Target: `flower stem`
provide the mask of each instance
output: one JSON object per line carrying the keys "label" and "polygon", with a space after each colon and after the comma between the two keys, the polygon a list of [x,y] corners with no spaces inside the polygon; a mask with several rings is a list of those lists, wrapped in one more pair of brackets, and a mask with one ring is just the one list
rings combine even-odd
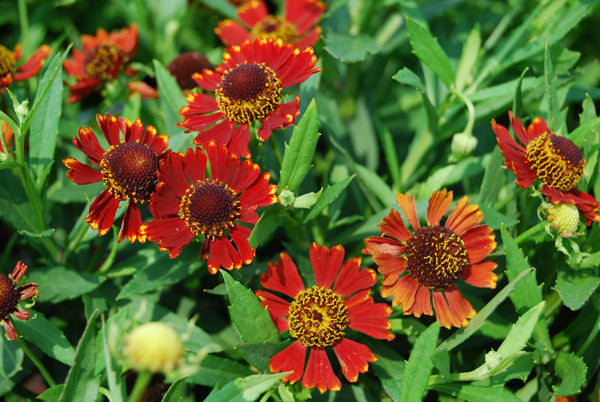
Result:
{"label": "flower stem", "polygon": [[138,373],[134,387],[130,395],[129,402],[137,402],[141,399],[152,378],[152,373],[146,370],[145,370]]}
{"label": "flower stem", "polygon": [[56,383],[48,371],[38,358],[32,351],[26,343],[22,337],[17,337],[17,340],[24,352],[34,364],[38,369],[46,381],[48,385],[52,387],[56,385]]}
{"label": "flower stem", "polygon": [[544,223],[540,223],[535,226],[520,234],[515,240],[516,244],[520,244],[532,237],[540,233],[545,230]]}

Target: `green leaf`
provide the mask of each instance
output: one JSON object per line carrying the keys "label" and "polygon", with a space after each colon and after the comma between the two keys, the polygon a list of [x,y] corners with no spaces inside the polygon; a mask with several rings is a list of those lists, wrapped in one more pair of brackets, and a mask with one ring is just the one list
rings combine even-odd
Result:
{"label": "green leaf", "polygon": [[363,183],[365,187],[387,207],[396,205],[396,195],[382,178],[377,174],[371,170],[359,164],[355,164],[354,166],[358,174],[358,178]]}
{"label": "green leaf", "polygon": [[162,399],[162,402],[178,402],[182,401],[185,384],[188,378],[187,376],[178,379],[174,382],[171,385]]}
{"label": "green leaf", "polygon": [[61,393],[64,388],[64,384],[59,384],[52,387],[48,388],[45,392],[40,395],[39,394],[36,398],[44,401],[53,402],[57,401]]}
{"label": "green leaf", "polygon": [[242,338],[246,343],[277,342],[279,338],[277,329],[267,310],[263,308],[259,300],[252,291],[233,279],[226,271],[220,270],[228,290],[230,303],[229,310],[233,323],[239,331]]}
{"label": "green leaf", "polygon": [[509,333],[496,352],[498,357],[502,359],[509,357],[511,355],[524,349],[544,308],[545,302],[542,301],[522,315],[512,327]]}
{"label": "green leaf", "polygon": [[285,151],[282,163],[279,188],[280,191],[286,189],[292,192],[296,190],[312,167],[312,162],[319,136],[319,124],[316,104],[313,98],[298,124],[294,127],[289,145],[285,144]]}
{"label": "green leaf", "polygon": [[83,333],[76,350],[74,361],[69,371],[62,391],[58,400],[67,402],[72,401],[95,401],[98,394],[100,382],[100,377],[94,374],[96,362],[96,335],[95,322],[98,314],[94,313],[90,318]]}
{"label": "green leaf", "polygon": [[323,192],[322,187],[317,193],[311,192],[304,194],[295,198],[293,204],[293,208],[300,209],[310,209],[319,199]]}
{"label": "green leaf", "polygon": [[503,388],[497,387],[489,387],[461,384],[441,384],[432,386],[432,389],[446,393],[460,399],[463,399],[470,402],[509,402],[511,401],[518,402],[522,401],[519,398],[509,391]]}
{"label": "green leaf", "polygon": [[406,67],[404,67],[396,73],[392,78],[398,82],[402,84],[412,86],[418,90],[422,93],[426,93],[425,87],[420,77],[419,77],[412,71]]}
{"label": "green leaf", "polygon": [[31,311],[31,317],[26,321],[14,320],[13,322],[18,333],[31,343],[36,345],[40,349],[47,355],[69,366],[73,363],[75,352],[72,346],[59,328],[51,321],[47,319],[40,312]]}
{"label": "green leaf", "polygon": [[564,396],[572,395],[579,392],[584,385],[587,369],[587,367],[581,358],[573,354],[562,352],[558,352],[554,364],[555,373],[562,379],[560,385],[553,385],[553,390],[557,395]]}
{"label": "green leaf", "polygon": [[556,285],[552,288],[557,291],[566,306],[573,310],[578,310],[583,306],[598,287],[600,280],[595,271],[590,269],[579,269],[575,270],[568,266],[561,266],[557,271]]}
{"label": "green leaf", "polygon": [[53,58],[41,79],[38,88],[32,110],[27,118],[31,119],[29,149],[30,166],[37,178],[38,186],[42,187],[48,172],[47,168],[53,164],[56,145],[59,133],[59,123],[62,111],[63,86],[62,65],[69,51],[68,48],[65,52],[56,54]]}
{"label": "green leaf", "polygon": [[315,218],[326,208],[334,201],[337,199],[342,192],[349,184],[354,177],[355,176],[350,176],[337,183],[332,186],[327,186],[318,200],[304,219],[303,223],[306,223],[311,220]]}
{"label": "green leaf", "polygon": [[469,33],[464,43],[461,56],[456,73],[456,90],[460,92],[464,89],[467,84],[472,80],[472,72],[477,62],[479,53],[481,46],[481,32],[479,23],[476,23]]}
{"label": "green leaf", "polygon": [[409,358],[405,366],[399,401],[418,401],[422,400],[426,393],[427,386],[433,367],[432,356],[435,352],[440,330],[440,326],[438,322],[434,322],[418,337],[412,350]]}
{"label": "green leaf", "polygon": [[10,170],[0,170],[0,218],[11,226],[16,229],[26,229],[37,230],[37,225],[35,222],[35,215],[32,207],[20,181]]}
{"label": "green leaf", "polygon": [[200,4],[201,3],[216,11],[220,13],[225,17],[232,19],[237,19],[236,7],[228,2],[220,0],[200,0]]}
{"label": "green leaf", "polygon": [[436,39],[432,36],[427,27],[424,26],[410,18],[406,19],[407,30],[411,46],[413,51],[421,61],[425,64],[445,83],[447,87],[451,87],[454,82],[455,73],[446,54]]}
{"label": "green leaf", "polygon": [[159,100],[160,108],[163,113],[164,125],[169,137],[169,148],[175,151],[184,151],[187,147],[190,140],[190,136],[184,133],[183,129],[177,127],[177,123],[182,120],[178,112],[187,103],[180,88],[175,79],[158,60],[154,59],[153,62],[155,70],[158,90],[160,94]]}
{"label": "green leaf", "polygon": [[45,302],[56,303],[66,300],[70,300],[92,291],[98,287],[104,280],[104,278],[90,275],[65,268],[60,266],[44,270],[32,270],[28,273],[30,281],[39,284],[38,288],[40,295]]}
{"label": "green leaf", "polygon": [[499,230],[502,226],[509,227],[516,225],[519,221],[517,219],[504,215],[498,212],[494,209],[490,207],[483,205],[479,205],[480,208],[484,215],[484,222],[491,228],[495,230]]}
{"label": "green leaf", "polygon": [[198,366],[198,370],[189,377],[188,381],[193,384],[208,386],[212,387],[225,384],[238,378],[247,376],[252,374],[252,370],[248,367],[228,358],[222,358],[210,354],[205,356]]}
{"label": "green leaf", "polygon": [[[5,334],[4,328],[2,328],[0,334],[0,377],[8,378],[11,377],[20,370],[23,361],[24,353],[18,342],[14,341],[8,340]],[[18,320],[12,319],[12,323]]]}
{"label": "green leaf", "polygon": [[285,377],[287,373],[280,374],[260,375],[252,375],[245,378],[241,378],[230,382],[219,390],[213,390],[205,400],[205,402],[248,402],[257,400],[264,392],[279,382],[281,378]]}
{"label": "green leaf", "polygon": [[255,225],[248,240],[251,247],[255,248],[268,241],[276,230],[282,225],[282,221],[279,209],[277,208],[268,208],[260,215],[259,219]]}
{"label": "green leaf", "polygon": [[246,343],[238,345],[236,347],[248,362],[262,372],[267,373],[269,372],[269,362],[272,357],[287,347],[289,345],[285,343],[275,343],[268,342],[264,343],[256,343],[252,344]]}
{"label": "green leaf", "polygon": [[[104,320],[104,316],[102,316],[102,343],[104,358],[105,375],[107,379],[109,389],[111,396],[111,402],[123,402],[124,383],[121,381],[122,377],[117,375],[118,372],[117,365],[112,358],[106,332],[106,325]],[[123,309],[118,312],[123,316],[128,313],[128,309]]]}
{"label": "green leaf", "polygon": [[534,359],[535,357],[534,352],[522,352],[513,355],[505,361],[493,371],[490,381],[492,385],[502,385],[512,379],[518,379],[522,381],[526,381],[530,374],[535,364]]}
{"label": "green leaf", "polygon": [[368,54],[376,54],[381,50],[373,37],[365,34],[360,34],[353,36],[346,34],[329,33],[324,39],[325,43],[324,49],[330,54],[342,62],[347,62],[351,63],[365,60]]}
{"label": "green leaf", "polygon": [[555,77],[550,51],[550,38],[548,38],[545,48],[545,61],[544,68],[545,72],[544,76],[548,115],[548,128],[554,132],[562,132],[562,126],[560,123],[560,110],[557,97],[556,84],[556,75]]}
{"label": "green leaf", "polygon": [[418,194],[416,195],[417,199],[426,198],[430,197],[433,192],[446,186],[454,184],[471,176],[479,174],[483,169],[481,157],[469,157],[455,164],[450,164],[439,169],[430,175],[426,181],[420,185]]}

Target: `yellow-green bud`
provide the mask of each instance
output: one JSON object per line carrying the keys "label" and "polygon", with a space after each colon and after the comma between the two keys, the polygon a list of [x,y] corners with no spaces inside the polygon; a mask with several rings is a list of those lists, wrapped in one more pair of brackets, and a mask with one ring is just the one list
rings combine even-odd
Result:
{"label": "yellow-green bud", "polygon": [[184,351],[183,344],[178,334],[169,326],[161,322],[150,322],[141,325],[125,336],[124,340],[125,344],[124,351],[124,355],[128,358],[131,365],[135,370],[140,371],[147,370],[151,372],[156,372],[169,373],[178,365],[182,363]]}
{"label": "yellow-green bud", "polygon": [[475,149],[477,145],[477,139],[471,135],[463,133],[457,133],[452,137],[451,147],[452,155],[456,160],[460,160],[468,156],[470,156]]}
{"label": "yellow-green bud", "polygon": [[568,203],[555,203],[546,208],[547,219],[551,224],[551,228],[557,231],[562,237],[568,237],[574,234],[578,228],[580,223],[579,212],[576,206]]}
{"label": "yellow-green bud", "polygon": [[292,207],[294,205],[295,197],[293,192],[288,190],[283,190],[278,197],[279,198],[279,202],[283,207],[288,208]]}

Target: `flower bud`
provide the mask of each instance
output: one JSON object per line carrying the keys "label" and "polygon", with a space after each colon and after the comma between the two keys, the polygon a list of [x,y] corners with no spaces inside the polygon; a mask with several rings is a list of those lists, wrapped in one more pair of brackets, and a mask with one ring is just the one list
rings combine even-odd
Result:
{"label": "flower bud", "polygon": [[295,197],[293,192],[288,190],[284,190],[280,193],[279,197],[279,201],[282,206],[286,208],[292,207],[294,205]]}
{"label": "flower bud", "polygon": [[552,204],[546,208],[547,219],[551,224],[551,228],[557,231],[562,237],[569,237],[576,233],[578,227],[580,222],[579,216],[579,212],[576,206],[568,203],[555,203],[557,204]]}
{"label": "flower bud", "polygon": [[456,160],[460,160],[468,156],[470,156],[475,149],[477,145],[477,139],[471,135],[463,133],[458,133],[453,136],[451,145],[451,149],[452,155]]}
{"label": "flower bud", "polygon": [[124,353],[133,368],[138,371],[147,370],[151,372],[156,372],[169,373],[178,365],[182,362],[184,350],[183,344],[178,334],[169,326],[161,322],[151,322],[140,325],[124,337],[125,344]]}

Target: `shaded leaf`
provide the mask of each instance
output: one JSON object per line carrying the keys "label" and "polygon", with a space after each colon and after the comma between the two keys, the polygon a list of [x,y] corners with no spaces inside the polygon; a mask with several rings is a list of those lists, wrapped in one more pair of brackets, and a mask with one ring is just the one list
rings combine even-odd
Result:
{"label": "shaded leaf", "polygon": [[440,330],[440,326],[438,322],[434,322],[418,337],[412,350],[409,358],[405,366],[402,382],[403,385],[400,391],[399,401],[419,401],[425,396],[428,382],[434,365],[432,358],[435,351]]}
{"label": "shaded leaf", "polygon": [[566,306],[573,310],[578,310],[583,306],[598,287],[600,280],[595,270],[591,269],[581,269],[575,270],[568,266],[564,266],[557,270],[557,276],[555,286],[552,288],[557,291]]}
{"label": "shaded leaf", "polygon": [[334,201],[337,199],[342,192],[349,184],[354,177],[355,176],[350,176],[345,179],[331,186],[329,186],[324,190],[319,198],[303,221],[305,223],[315,218],[326,208]]}
{"label": "shaded leaf", "polygon": [[219,390],[213,390],[205,400],[205,402],[242,402],[255,401],[266,391],[280,381],[288,373],[283,373],[281,374],[259,375],[253,375],[232,381]]}
{"label": "shaded leaf", "polygon": [[557,395],[566,396],[579,392],[584,385],[587,369],[587,367],[581,358],[573,354],[562,352],[558,352],[554,364],[555,372],[561,379],[561,383],[557,386],[553,386],[553,390]]}
{"label": "shaded leaf", "polygon": [[368,54],[374,54],[378,53],[380,49],[378,45],[372,37],[365,34],[361,34],[354,36],[345,34],[329,33],[324,39],[326,46],[323,48],[334,57],[343,62],[347,62],[351,63],[365,60]]}

